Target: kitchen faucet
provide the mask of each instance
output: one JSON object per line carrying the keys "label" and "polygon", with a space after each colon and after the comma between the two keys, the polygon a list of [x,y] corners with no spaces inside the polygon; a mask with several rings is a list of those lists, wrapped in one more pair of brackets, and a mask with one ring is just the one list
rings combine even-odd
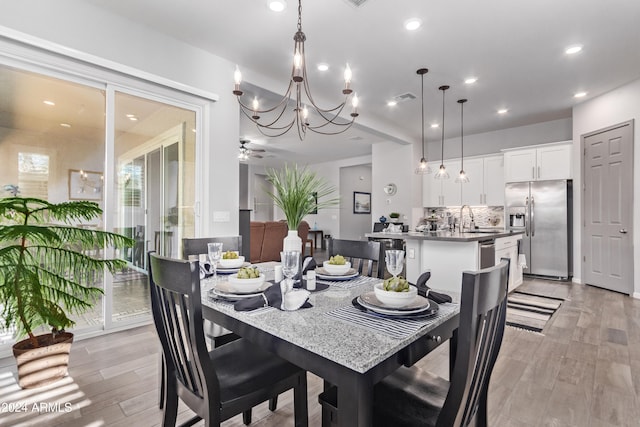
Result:
{"label": "kitchen faucet", "polygon": [[460,232],[462,232],[464,228],[463,217],[463,212],[465,207],[468,208],[470,217],[470,221],[469,228],[471,230],[475,229],[474,216],[471,207],[468,205],[462,205],[460,209]]}

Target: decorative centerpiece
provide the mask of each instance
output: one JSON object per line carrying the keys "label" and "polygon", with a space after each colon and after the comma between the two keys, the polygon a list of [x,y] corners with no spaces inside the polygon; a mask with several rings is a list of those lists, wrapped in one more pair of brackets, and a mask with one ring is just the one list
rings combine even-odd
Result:
{"label": "decorative centerpiece", "polygon": [[[96,202],[74,201],[54,204],[44,200],[33,198],[9,197],[0,199],[0,314],[5,328],[16,327],[16,337],[29,336],[12,347],[18,368],[19,385],[24,388],[35,387],[46,384],[66,376],[69,352],[74,335],[64,330],[74,324],[68,313],[78,314],[88,309],[103,293],[102,289],[94,285],[105,269],[113,273],[127,266],[125,260],[111,259],[91,255],[96,251],[108,246],[123,248],[133,246],[133,240],[114,233],[77,227],[71,224],[100,218],[102,211]],[[38,329],[50,328],[52,332],[36,335]]]}
{"label": "decorative centerpiece", "polygon": [[389,215],[389,216],[393,222],[399,219],[400,215],[400,213],[396,212],[391,212]]}
{"label": "decorative centerpiece", "polygon": [[272,198],[274,202],[284,213],[288,226],[288,234],[283,243],[283,251],[302,251],[302,242],[297,233],[298,227],[304,217],[321,209],[339,204],[339,198],[326,199],[337,190],[317,174],[305,168],[300,168],[296,165],[292,167],[286,165],[282,170],[271,169],[267,170],[267,181],[273,184],[274,191],[267,190],[267,194]]}

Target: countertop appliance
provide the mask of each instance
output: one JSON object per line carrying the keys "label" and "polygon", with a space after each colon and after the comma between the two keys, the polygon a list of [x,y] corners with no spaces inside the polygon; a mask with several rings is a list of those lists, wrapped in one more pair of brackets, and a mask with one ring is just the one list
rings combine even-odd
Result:
{"label": "countertop appliance", "polygon": [[508,230],[524,231],[520,252],[526,255],[527,265],[524,274],[542,276],[563,280],[567,280],[572,277],[572,180],[554,180],[552,181],[539,181],[507,183],[505,187],[505,223]]}

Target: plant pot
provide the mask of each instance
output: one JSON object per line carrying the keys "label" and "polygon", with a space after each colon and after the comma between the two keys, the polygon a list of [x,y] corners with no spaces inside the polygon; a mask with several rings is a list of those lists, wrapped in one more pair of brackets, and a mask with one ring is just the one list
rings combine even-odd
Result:
{"label": "plant pot", "polygon": [[298,234],[297,230],[288,230],[288,234],[283,240],[283,251],[297,251],[302,252],[302,241]]}
{"label": "plant pot", "polygon": [[68,364],[71,345],[73,341],[73,333],[63,332],[56,335],[54,340],[52,334],[40,335],[36,337],[40,346],[37,348],[31,348],[31,343],[29,339],[23,340],[13,345],[13,352],[17,364],[19,385],[23,388],[32,388],[42,386],[58,380],[66,376],[68,372]]}

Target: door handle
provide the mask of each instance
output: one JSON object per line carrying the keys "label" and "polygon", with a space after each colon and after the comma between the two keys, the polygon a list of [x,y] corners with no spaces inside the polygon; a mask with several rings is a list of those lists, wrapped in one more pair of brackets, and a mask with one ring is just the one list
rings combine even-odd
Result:
{"label": "door handle", "polygon": [[622,234],[627,234],[628,231],[625,229],[621,229],[618,231]]}
{"label": "door handle", "polygon": [[529,237],[529,230],[530,224],[529,219],[529,215],[526,214],[529,212],[529,199],[530,198],[526,197],[525,202],[525,224],[524,222],[525,228],[525,236]]}
{"label": "door handle", "polygon": [[534,237],[535,235],[535,224],[534,217],[535,205],[534,198],[532,195],[531,199],[530,212],[530,218],[531,236]]}
{"label": "door handle", "polygon": [[538,174],[537,178],[539,179],[541,178],[540,173],[541,169],[539,165],[538,167]]}

